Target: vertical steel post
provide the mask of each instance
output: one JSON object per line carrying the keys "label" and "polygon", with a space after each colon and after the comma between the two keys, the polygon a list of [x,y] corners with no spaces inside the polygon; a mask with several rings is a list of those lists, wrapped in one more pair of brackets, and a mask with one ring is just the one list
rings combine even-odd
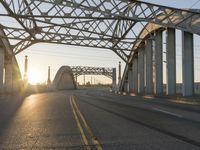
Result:
{"label": "vertical steel post", "polygon": [[27,76],[28,70],[28,56],[25,56],[25,60],[24,69],[24,83],[27,84],[28,82],[28,74]]}

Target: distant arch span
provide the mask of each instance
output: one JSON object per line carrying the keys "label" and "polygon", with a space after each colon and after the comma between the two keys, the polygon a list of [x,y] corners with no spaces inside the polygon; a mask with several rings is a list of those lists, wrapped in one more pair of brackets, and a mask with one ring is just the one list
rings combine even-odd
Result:
{"label": "distant arch span", "polygon": [[68,66],[62,66],[57,72],[55,77],[53,81],[52,87],[55,89],[60,90],[71,90],[76,89],[76,85],[72,71],[70,67]]}

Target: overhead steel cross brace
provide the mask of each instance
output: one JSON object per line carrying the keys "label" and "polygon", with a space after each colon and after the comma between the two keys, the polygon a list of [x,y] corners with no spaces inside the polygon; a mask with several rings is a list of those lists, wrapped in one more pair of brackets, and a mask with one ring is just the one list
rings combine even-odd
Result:
{"label": "overhead steel cross brace", "polygon": [[73,66],[69,67],[72,69],[73,74],[77,77],[81,75],[103,75],[111,79],[112,79],[113,75],[113,68],[96,67],[81,66]]}
{"label": "overhead steel cross brace", "polygon": [[[198,34],[200,35],[199,27],[200,21],[200,13],[193,10],[185,10],[172,8],[140,1],[128,0],[93,0],[89,1],[85,0],[76,1],[60,0],[59,1],[51,0],[3,0],[0,2],[7,11],[8,12],[0,15],[13,17],[19,23],[18,27],[13,26],[11,27],[1,26],[5,33],[6,37],[10,40],[17,39],[17,43],[13,44],[13,49],[16,55],[17,54],[33,44],[38,42],[57,43],[61,44],[110,49],[114,51],[121,59],[127,62],[131,52],[133,49],[133,42],[136,40],[143,40],[138,38],[139,32],[145,27],[146,23],[153,23],[158,24],[166,28],[170,27]],[[141,27],[137,27],[139,23]]]}

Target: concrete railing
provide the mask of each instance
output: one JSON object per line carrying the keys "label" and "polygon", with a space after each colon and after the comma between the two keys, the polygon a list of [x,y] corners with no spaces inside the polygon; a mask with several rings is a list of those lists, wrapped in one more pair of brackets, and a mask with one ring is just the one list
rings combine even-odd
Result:
{"label": "concrete railing", "polygon": [[[182,87],[182,83],[178,83],[177,85],[176,83],[176,93],[178,94],[182,94],[182,89],[183,91]],[[200,94],[200,83],[198,82],[199,83],[194,83],[194,86],[195,94]],[[166,83],[165,85],[164,83],[163,88],[164,94],[166,91]]]}

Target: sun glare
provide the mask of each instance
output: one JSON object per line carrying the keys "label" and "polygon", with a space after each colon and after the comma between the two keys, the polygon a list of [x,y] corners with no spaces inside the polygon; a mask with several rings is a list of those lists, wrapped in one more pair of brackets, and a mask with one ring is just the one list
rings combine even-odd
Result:
{"label": "sun glare", "polygon": [[41,82],[41,76],[39,72],[37,70],[31,69],[28,73],[28,82],[31,84],[36,84],[40,82]]}

